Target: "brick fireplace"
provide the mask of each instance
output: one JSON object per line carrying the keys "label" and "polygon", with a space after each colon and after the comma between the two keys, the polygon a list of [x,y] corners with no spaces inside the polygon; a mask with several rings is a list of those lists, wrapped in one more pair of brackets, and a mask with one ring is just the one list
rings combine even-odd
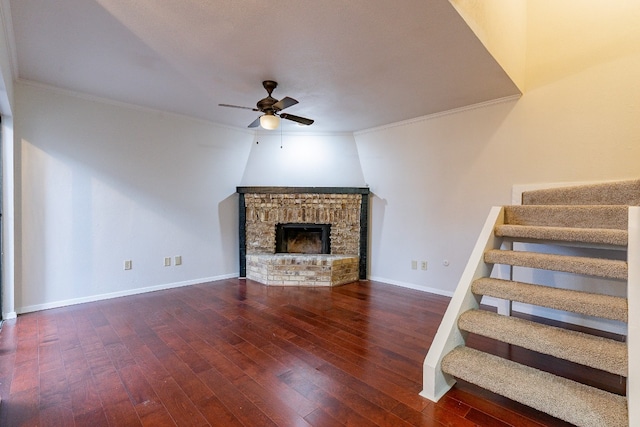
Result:
{"label": "brick fireplace", "polygon": [[[239,198],[239,239],[240,277],[248,277],[271,285],[280,281],[285,285],[301,284],[322,285],[328,280],[329,285],[335,285],[336,281],[367,279],[369,189],[358,187],[236,187]],[[297,248],[291,253],[280,253],[283,249],[278,234],[290,228],[299,228],[302,234],[305,245],[283,245]],[[315,251],[316,246],[307,242],[317,229],[329,240],[322,243],[323,252]],[[302,248],[312,248],[307,252]]]}

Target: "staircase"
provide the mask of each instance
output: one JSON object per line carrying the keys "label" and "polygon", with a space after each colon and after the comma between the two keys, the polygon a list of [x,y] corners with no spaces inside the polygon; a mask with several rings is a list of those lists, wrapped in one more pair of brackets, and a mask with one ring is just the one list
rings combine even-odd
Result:
{"label": "staircase", "polygon": [[[454,384],[456,379],[464,380],[578,426],[617,426],[640,425],[640,404],[630,405],[631,397],[639,398],[640,364],[640,249],[640,180],[523,192],[522,205],[498,207],[492,209],[424,362],[423,397],[437,402]],[[627,379],[626,397],[471,348],[466,344],[474,334],[607,372]],[[625,342],[526,320],[510,315],[510,310],[500,314],[479,308],[482,296],[513,302],[616,322],[627,330]],[[528,283],[512,279],[515,272],[540,272],[545,271],[562,273],[566,278],[558,283],[571,283],[571,288],[561,288],[555,280],[550,283]],[[595,288],[618,287],[622,292],[598,293],[579,288],[587,279],[589,283],[600,279],[604,285]],[[555,273],[523,274],[527,278],[553,278]],[[508,266],[508,279],[499,277],[498,266]]]}

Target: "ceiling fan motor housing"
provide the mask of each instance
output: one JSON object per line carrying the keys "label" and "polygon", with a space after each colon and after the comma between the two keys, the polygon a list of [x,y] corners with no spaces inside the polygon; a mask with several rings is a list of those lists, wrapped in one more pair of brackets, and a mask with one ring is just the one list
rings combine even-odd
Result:
{"label": "ceiling fan motor housing", "polygon": [[270,112],[272,113],[276,110],[272,107],[278,100],[270,96],[269,96],[257,102],[257,108],[261,111],[265,113],[266,113]]}

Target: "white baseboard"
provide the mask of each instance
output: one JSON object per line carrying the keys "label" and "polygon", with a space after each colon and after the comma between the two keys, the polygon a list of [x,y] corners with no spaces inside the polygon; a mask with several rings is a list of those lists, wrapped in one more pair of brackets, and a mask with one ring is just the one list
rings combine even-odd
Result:
{"label": "white baseboard", "polygon": [[379,277],[370,277],[368,280],[375,281],[402,287],[434,294],[449,297],[453,297],[453,291],[446,291],[439,289],[424,286],[406,282],[396,281],[391,279]]}
{"label": "white baseboard", "polygon": [[[238,277],[238,272],[228,274],[179,282],[165,284],[116,292],[89,296],[85,297],[58,301],[21,307],[16,310],[13,314],[22,314],[49,309],[58,308],[73,305],[110,299],[169,289],[187,286]],[[7,320],[9,317],[5,317]]]}

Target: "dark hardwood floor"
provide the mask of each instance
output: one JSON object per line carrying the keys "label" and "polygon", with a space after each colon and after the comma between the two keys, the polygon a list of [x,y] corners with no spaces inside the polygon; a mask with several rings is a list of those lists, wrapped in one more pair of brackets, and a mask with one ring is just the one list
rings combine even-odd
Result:
{"label": "dark hardwood floor", "polygon": [[[26,314],[5,323],[0,334],[0,426],[8,426],[260,426],[556,426],[567,425],[551,417],[468,384],[459,383],[436,404],[420,397],[423,360],[446,308],[449,298],[374,282],[360,282],[333,288],[298,288],[266,287],[255,282],[233,279]],[[477,340],[479,346],[492,346],[487,341]],[[498,353],[511,350],[507,347],[495,349]]]}

